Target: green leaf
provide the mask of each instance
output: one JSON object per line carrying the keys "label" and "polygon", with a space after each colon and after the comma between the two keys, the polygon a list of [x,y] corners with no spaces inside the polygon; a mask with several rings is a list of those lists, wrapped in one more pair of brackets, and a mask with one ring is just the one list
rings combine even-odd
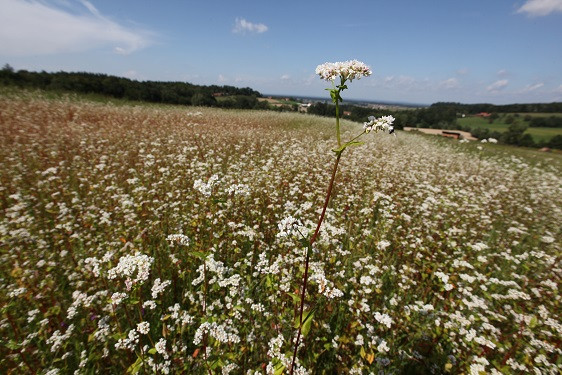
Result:
{"label": "green leaf", "polygon": [[206,259],[207,255],[208,257],[209,252],[199,251],[192,251],[188,254],[190,254],[198,258],[202,259]]}
{"label": "green leaf", "polygon": [[537,324],[538,323],[538,319],[533,315],[529,323],[529,328],[533,329]]}
{"label": "green leaf", "polygon": [[268,274],[266,277],[266,287],[271,288],[273,285],[271,278],[271,275]]}
{"label": "green leaf", "polygon": [[19,349],[20,345],[16,342],[14,340],[10,340],[9,342],[4,345],[9,349],[14,350],[15,350]]}
{"label": "green leaf", "polygon": [[141,367],[143,363],[143,361],[141,357],[138,357],[135,363],[134,363],[127,369],[127,373],[133,374],[137,374],[140,370]]}
{"label": "green leaf", "polygon": [[301,333],[302,333],[303,337],[307,337],[306,336],[310,330],[312,322],[314,316],[314,312],[310,312],[306,317],[303,322]]}
{"label": "green leaf", "polygon": [[279,375],[283,374],[285,367],[282,363],[278,363],[274,368],[274,375]]}
{"label": "green leaf", "polygon": [[336,153],[340,153],[344,151],[347,147],[355,146],[359,146],[363,144],[364,144],[364,142],[358,141],[351,141],[344,144],[340,147],[336,149],[331,150]]}
{"label": "green leaf", "polygon": [[[300,296],[299,296],[295,293],[286,293],[292,298],[295,303],[299,303],[300,301]],[[299,326],[295,327],[295,328],[299,328],[297,327]]]}
{"label": "green leaf", "polygon": [[152,348],[148,350],[148,353],[152,355],[155,355],[157,352],[156,348]]}

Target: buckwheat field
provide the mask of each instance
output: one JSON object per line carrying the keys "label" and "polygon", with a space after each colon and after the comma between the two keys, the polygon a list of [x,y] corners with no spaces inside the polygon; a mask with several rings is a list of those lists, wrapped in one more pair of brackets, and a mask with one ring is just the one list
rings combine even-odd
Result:
{"label": "buckwheat field", "polygon": [[[0,97],[0,374],[179,374],[287,374],[291,368],[306,250],[301,239],[313,231],[323,205],[334,162],[333,120],[312,116],[261,111],[230,111],[206,108],[102,104],[75,98],[49,99],[40,94],[23,93]],[[294,369],[294,374],[511,373],[559,374],[562,370],[560,305],[562,202],[562,157],[490,144],[461,143],[399,132],[397,136],[370,133],[363,145],[344,150],[325,220],[311,254],[304,323]],[[348,139],[361,130],[361,124],[342,121],[342,134]]]}

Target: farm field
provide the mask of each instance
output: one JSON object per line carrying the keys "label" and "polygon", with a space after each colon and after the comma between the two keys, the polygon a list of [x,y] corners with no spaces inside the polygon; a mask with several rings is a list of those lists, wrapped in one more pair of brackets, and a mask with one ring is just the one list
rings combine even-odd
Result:
{"label": "farm field", "polygon": [[[291,362],[300,283],[304,269],[303,237],[314,231],[334,162],[334,123],[331,119],[299,114],[171,106],[98,103],[74,97],[47,99],[37,92],[0,96],[0,373],[81,374],[106,373],[287,374]],[[312,252],[303,344],[298,349],[296,373],[454,373],[533,373],[558,374],[562,370],[560,305],[562,228],[562,156],[498,145],[467,143],[400,132],[396,137],[386,134],[368,134],[365,144],[344,150],[327,216]],[[361,125],[342,120],[345,140],[362,131]]]}
{"label": "farm field", "polygon": [[[504,122],[502,118],[499,119],[490,124],[487,119],[479,117],[467,117],[463,118],[458,118],[457,123],[462,126],[467,126],[474,128],[488,129],[491,131],[497,131],[502,133],[508,130],[509,124]],[[530,127],[524,132],[531,135],[535,142],[547,141],[556,135],[562,135],[562,128],[531,127]],[[531,116],[541,117],[540,114],[532,114]],[[523,122],[523,115],[520,115],[520,122]]]}

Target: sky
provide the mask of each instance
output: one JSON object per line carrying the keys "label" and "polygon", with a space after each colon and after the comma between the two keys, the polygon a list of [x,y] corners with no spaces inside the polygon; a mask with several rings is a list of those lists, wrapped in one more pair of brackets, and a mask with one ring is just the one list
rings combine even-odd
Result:
{"label": "sky", "polygon": [[316,66],[323,63],[356,59],[370,66],[373,72],[371,76],[352,82],[343,94],[344,99],[427,104],[442,101],[503,104],[562,101],[562,0],[361,0],[349,1],[315,0],[257,1],[211,0],[0,0],[0,66],[8,64],[17,70],[44,71],[78,71],[110,74],[138,80],[180,81],[204,85],[218,84],[252,88],[269,95],[328,97],[329,82],[323,81],[315,74]]}

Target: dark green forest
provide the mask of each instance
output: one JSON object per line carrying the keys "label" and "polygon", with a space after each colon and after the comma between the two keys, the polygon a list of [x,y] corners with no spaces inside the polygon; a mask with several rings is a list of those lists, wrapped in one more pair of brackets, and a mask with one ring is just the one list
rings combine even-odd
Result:
{"label": "dark green forest", "polygon": [[259,108],[260,104],[257,99],[261,94],[257,91],[250,88],[239,88],[231,86],[219,86],[215,85],[207,86],[196,85],[184,82],[139,81],[103,74],[80,72],[32,72],[24,70],[15,71],[7,64],[0,72],[0,85],[31,89],[38,89],[50,91],[90,94],[97,94],[119,99],[157,103],[202,106],[211,106],[229,108]]}

